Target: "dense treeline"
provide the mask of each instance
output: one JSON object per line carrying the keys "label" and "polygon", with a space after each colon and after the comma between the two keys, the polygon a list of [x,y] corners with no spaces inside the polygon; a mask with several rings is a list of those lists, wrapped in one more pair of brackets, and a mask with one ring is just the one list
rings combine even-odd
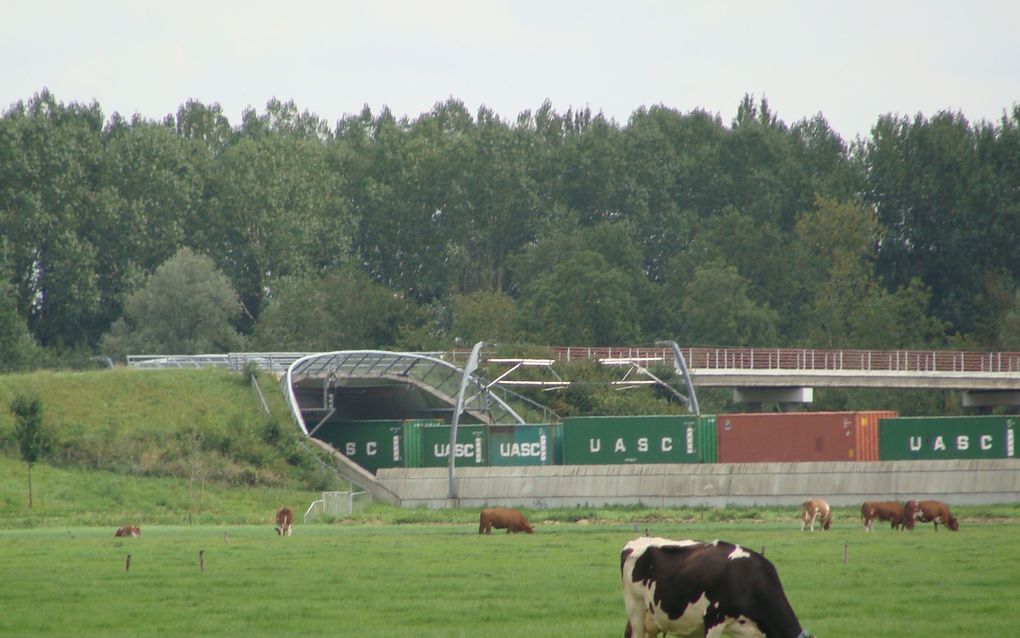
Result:
{"label": "dense treeline", "polygon": [[787,126],[763,101],[745,96],[732,123],[702,111],[683,113],[661,106],[639,109],[622,125],[586,110],[558,113],[547,103],[508,122],[483,107],[474,115],[452,98],[413,120],[365,110],[330,125],[315,115],[275,100],[231,125],[217,104],[187,103],[161,121],[104,114],[99,104],[64,103],[47,91],[8,107],[0,120],[0,360],[7,370],[66,357],[160,351],[184,353],[237,349],[439,348],[478,340],[589,345],[639,344],[665,338],[687,345],[1019,349],[1020,335],[1020,104],[996,122],[969,123],[961,113],[881,117],[867,139],[842,140],[820,115]]}

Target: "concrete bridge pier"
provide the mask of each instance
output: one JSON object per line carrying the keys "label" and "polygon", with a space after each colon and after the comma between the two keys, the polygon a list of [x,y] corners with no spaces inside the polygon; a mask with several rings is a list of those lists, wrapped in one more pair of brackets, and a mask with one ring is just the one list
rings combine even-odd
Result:
{"label": "concrete bridge pier", "polygon": [[737,387],[733,389],[733,402],[747,404],[751,411],[761,411],[764,403],[778,403],[783,411],[789,411],[800,407],[805,404],[813,402],[813,388],[809,387]]}
{"label": "concrete bridge pier", "polygon": [[1020,407],[1020,390],[968,390],[963,393],[962,400],[963,407],[977,407],[981,413],[991,413],[993,407],[1004,406]]}

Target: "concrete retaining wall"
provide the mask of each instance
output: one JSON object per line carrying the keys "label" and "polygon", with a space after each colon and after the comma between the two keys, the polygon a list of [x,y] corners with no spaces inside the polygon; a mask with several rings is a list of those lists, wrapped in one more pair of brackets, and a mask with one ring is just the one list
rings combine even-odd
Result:
{"label": "concrete retaining wall", "polygon": [[[867,500],[939,499],[954,504],[1020,503],[1020,459],[996,460],[851,462],[837,463],[686,464],[456,468],[460,507],[500,505],[533,508],[642,504],[648,507],[750,505],[795,505],[810,497],[826,498],[832,505],[855,505]],[[381,469],[376,479],[400,498],[402,507],[447,507],[448,475],[447,468]]]}

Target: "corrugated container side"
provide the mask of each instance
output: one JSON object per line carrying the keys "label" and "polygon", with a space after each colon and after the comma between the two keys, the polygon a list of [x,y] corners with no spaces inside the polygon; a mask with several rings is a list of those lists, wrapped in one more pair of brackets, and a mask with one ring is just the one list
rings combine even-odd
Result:
{"label": "corrugated container side", "polygon": [[880,459],[885,460],[914,460],[1013,458],[1017,456],[1017,433],[1020,417],[1013,415],[982,415],[976,416],[913,417],[887,418],[881,420],[879,435]]}
{"label": "corrugated container side", "polygon": [[[446,467],[449,463],[451,426],[444,424],[422,422],[414,425],[419,431],[420,467]],[[459,424],[457,431],[457,438],[454,451],[458,466],[483,466],[488,465],[486,427],[479,424]]]}
{"label": "corrugated container side", "polygon": [[557,465],[562,463],[562,426],[558,424],[524,424],[504,426],[489,426],[487,431],[488,435],[488,457],[490,464],[495,466],[542,465]]}
{"label": "corrugated container side", "polygon": [[381,468],[389,468],[401,466],[403,462],[402,453],[402,433],[400,420],[379,420],[377,421],[347,421],[326,423],[316,432],[315,437],[330,444],[337,450],[368,471],[374,473]]}
{"label": "corrugated container side", "polygon": [[656,416],[586,417],[568,417],[563,424],[564,463],[569,465],[590,464],[684,463],[699,463],[707,452],[702,450],[705,436],[701,436],[700,420],[696,417],[680,415]]}
{"label": "corrugated container side", "polygon": [[717,447],[716,415],[701,415],[698,419],[699,443],[697,461],[701,463],[715,463],[717,460]]}
{"label": "corrugated container side", "polygon": [[898,411],[862,411],[856,413],[855,423],[856,441],[856,461],[879,461],[879,426],[881,419],[898,417]]}
{"label": "corrugated container side", "polygon": [[796,413],[742,413],[717,415],[718,461],[724,463],[834,461],[857,461],[856,428],[857,418],[855,412],[800,412]]}

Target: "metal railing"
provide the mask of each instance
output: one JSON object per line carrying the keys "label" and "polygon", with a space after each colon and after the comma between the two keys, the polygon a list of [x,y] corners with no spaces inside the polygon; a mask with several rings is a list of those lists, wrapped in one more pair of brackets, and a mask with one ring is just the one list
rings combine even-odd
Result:
{"label": "metal railing", "polygon": [[[734,348],[688,347],[680,348],[689,368],[711,370],[729,369],[740,370],[793,370],[878,371],[1009,373],[1020,373],[1020,352],[994,352],[915,350],[808,349],[794,348]],[[249,364],[282,375],[295,360],[312,353],[290,352],[263,352],[195,355],[128,355],[128,366],[143,368],[187,368],[218,367],[241,371]],[[551,347],[551,358],[565,362],[583,360],[661,360],[664,364],[672,365],[673,355],[670,348],[652,347],[575,347]],[[455,366],[466,359],[467,353],[459,350],[440,353],[418,353],[425,357],[446,361]]]}
{"label": "metal railing", "polygon": [[127,355],[127,364],[131,367],[154,369],[161,368],[200,368],[215,367],[228,369],[232,371],[242,371],[249,365],[254,365],[263,370],[282,375],[292,363],[308,353],[298,352],[252,352],[242,353],[187,355]]}
{"label": "metal railing", "polygon": [[[890,371],[927,372],[1020,373],[1020,352],[991,352],[912,350],[832,350],[789,348],[729,348],[689,347],[680,349],[691,370],[714,370],[865,371],[886,372]],[[672,352],[665,348],[591,347],[557,347],[552,349],[558,361],[622,359],[660,359],[672,363]]]}

